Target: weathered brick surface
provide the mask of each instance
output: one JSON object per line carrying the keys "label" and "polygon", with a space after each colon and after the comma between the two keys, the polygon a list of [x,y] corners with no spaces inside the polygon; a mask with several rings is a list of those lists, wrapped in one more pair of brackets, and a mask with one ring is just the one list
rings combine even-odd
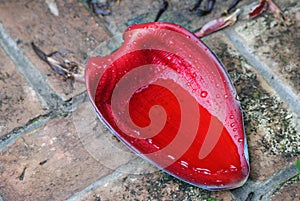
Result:
{"label": "weathered brick surface", "polygon": [[28,85],[23,77],[17,71],[14,64],[0,47],[0,89],[1,87],[0,96],[0,138],[8,132],[12,130],[17,127],[21,126],[31,119],[37,116],[43,112],[43,109],[40,104],[35,91]]}
{"label": "weathered brick surface", "polygon": [[4,200],[63,200],[86,187],[88,185],[109,174],[112,170],[102,165],[97,161],[85,150],[78,137],[73,122],[72,116],[67,117],[62,117],[51,121],[44,126],[39,128],[17,140],[16,143],[6,148],[0,155],[1,164],[0,173],[1,180],[0,187],[0,193]]}
{"label": "weathered brick surface", "polygon": [[295,94],[298,94],[298,99],[300,100],[299,94],[300,86],[300,50],[299,48],[300,34],[299,30],[300,26],[300,1],[291,0],[289,1],[284,1],[278,2],[286,15],[292,21],[292,25],[288,26],[275,20],[272,15],[266,15],[265,17],[261,17],[251,21],[246,21],[235,28],[236,32],[242,37],[247,45],[251,47],[255,56],[259,58],[259,60],[263,62],[278,76],[285,82],[287,86],[291,87]]}
{"label": "weathered brick surface", "polygon": [[107,39],[108,37],[103,28],[101,28],[91,16],[84,6],[76,1],[57,1],[59,16],[56,16],[51,13],[45,1],[0,1],[0,20],[6,30],[17,43],[19,48],[29,57],[30,61],[46,74],[48,75],[49,82],[56,92],[65,99],[67,99],[83,91],[85,86],[75,82],[74,90],[69,82],[64,82],[55,75],[48,65],[39,59],[32,50],[30,43],[33,41],[46,53],[50,53],[56,50],[67,49],[71,50],[76,56],[76,58],[82,66],[88,52],[92,50],[103,41]]}
{"label": "weathered brick surface", "polygon": [[[149,21],[153,21],[157,10],[161,2],[157,1],[147,0],[143,1],[135,0],[122,0],[124,1],[120,1],[119,6],[116,2],[111,5],[111,15],[103,17],[110,25],[110,27],[112,31],[121,33],[126,29],[128,25],[128,21],[137,17],[138,16],[143,16],[141,20],[145,21],[143,22]],[[152,13],[152,15],[148,16],[149,13]]]}
{"label": "weathered brick surface", "polygon": [[113,170],[117,169],[120,165],[124,165],[134,159],[138,157],[134,154],[112,135],[104,125],[100,121],[97,117],[92,105],[88,102],[81,105],[79,107],[72,115],[73,123],[76,129],[79,139],[91,156],[97,160],[104,166],[108,168]]}
{"label": "weathered brick surface", "polygon": [[[139,174],[128,174],[120,177],[110,182],[105,183],[85,196],[79,199],[82,200],[111,200],[112,198],[116,200],[202,200],[215,199],[219,200],[228,201],[232,200],[233,198],[229,191],[211,192],[189,185],[178,180],[160,171],[156,170],[155,172]],[[142,167],[146,165],[141,164]],[[149,167],[143,167],[149,169]]]}
{"label": "weathered brick surface", "polygon": [[[148,0],[144,1],[134,0],[122,0],[119,5],[113,4],[111,7],[112,14],[103,18],[110,23],[111,29],[117,32],[122,32],[130,25],[135,23],[139,23],[152,22],[155,18],[159,9],[162,5],[162,1],[158,1]],[[168,8],[164,14],[160,17],[159,21],[165,21],[179,24],[193,31],[200,28],[202,26],[207,22],[213,18],[220,17],[221,13],[227,9],[229,5],[229,2],[223,1],[219,1],[214,7],[214,11],[209,15],[200,17],[194,12],[189,11],[193,8],[195,1],[187,0],[172,0]],[[246,2],[241,1],[238,5],[244,5]]]}
{"label": "weathered brick surface", "polygon": [[300,179],[299,177],[295,179],[292,179],[294,180],[288,182],[281,187],[271,198],[271,201],[279,201],[277,200],[284,201],[299,201],[300,199]]}

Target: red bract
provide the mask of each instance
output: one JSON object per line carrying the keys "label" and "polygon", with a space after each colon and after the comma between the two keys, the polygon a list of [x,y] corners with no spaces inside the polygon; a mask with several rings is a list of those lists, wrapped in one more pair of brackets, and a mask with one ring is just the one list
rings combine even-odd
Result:
{"label": "red bract", "polygon": [[213,53],[192,33],[178,25],[157,22],[131,26],[124,33],[124,43],[118,50],[109,56],[88,59],[85,76],[88,93],[97,113],[100,118],[120,140],[136,153],[164,171],[184,181],[209,190],[228,189],[239,187],[246,181],[249,173],[249,165],[246,139],[244,133],[242,114],[236,92],[227,74],[222,65]]}

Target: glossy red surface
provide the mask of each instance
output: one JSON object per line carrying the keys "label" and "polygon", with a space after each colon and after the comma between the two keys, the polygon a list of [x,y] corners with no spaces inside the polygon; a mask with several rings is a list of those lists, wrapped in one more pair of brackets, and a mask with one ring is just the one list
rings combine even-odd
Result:
{"label": "glossy red surface", "polygon": [[172,175],[194,185],[211,190],[236,188],[245,182],[249,173],[249,165],[242,118],[239,102],[236,98],[236,94],[225,70],[212,52],[198,39],[191,33],[180,26],[167,23],[150,23],[131,27],[124,33],[124,44],[114,53],[108,56],[91,58],[87,63],[86,76],[87,90],[101,120],[132,150]]}

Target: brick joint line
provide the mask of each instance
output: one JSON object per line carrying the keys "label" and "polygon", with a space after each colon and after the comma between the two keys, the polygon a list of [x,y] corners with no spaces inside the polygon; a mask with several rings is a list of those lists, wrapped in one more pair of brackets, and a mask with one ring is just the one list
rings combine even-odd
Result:
{"label": "brick joint line", "polygon": [[82,93],[75,96],[69,100],[65,101],[61,106],[51,110],[47,113],[46,114],[42,114],[36,117],[31,119],[26,123],[22,126],[15,128],[10,132],[0,138],[0,152],[1,152],[7,147],[11,145],[19,138],[25,134],[31,132],[39,127],[43,126],[44,125],[51,120],[61,116],[65,113],[69,114],[70,113],[79,105],[87,101],[86,91]]}
{"label": "brick joint line", "polygon": [[285,85],[279,77],[274,74],[266,64],[260,61],[259,60],[256,56],[251,53],[251,48],[245,44],[245,43],[241,37],[231,28],[228,29],[223,31],[225,35],[229,40],[237,49],[241,54],[247,61],[252,66],[259,72],[268,83],[277,93],[290,107],[299,117],[300,115],[300,101],[297,96],[292,90],[289,86]]}
{"label": "brick joint line", "polygon": [[15,42],[6,32],[0,22],[0,46],[7,54],[11,59],[16,66],[16,68],[21,74],[29,85],[31,87],[35,90],[42,105],[43,106],[47,106],[54,107],[58,102],[62,102],[62,100],[52,89],[47,82],[47,77],[42,74],[28,59],[21,51],[17,46]]}
{"label": "brick joint line", "polygon": [[0,138],[0,152],[1,152],[7,147],[11,145],[20,137],[24,134],[25,134],[32,131],[41,126],[45,125],[51,119],[51,113],[48,114],[42,115],[41,115],[35,118],[31,119],[24,125],[16,128],[12,130],[12,131]]}
{"label": "brick joint line", "polygon": [[286,181],[294,177],[298,174],[298,171],[295,165],[293,164],[294,165],[290,165],[279,171],[274,175],[270,178],[265,181],[264,182],[259,189],[261,195],[263,195],[262,198],[263,201],[268,201],[270,197],[271,196],[273,195],[280,185],[284,184]]}
{"label": "brick joint line", "polygon": [[292,164],[277,172],[273,175],[264,181],[260,182],[261,181],[255,182],[248,180],[246,184],[242,187],[231,191],[236,200],[246,200],[247,197],[250,192],[254,193],[252,200],[259,200],[266,201],[270,200],[270,198],[276,191],[280,185],[284,184],[285,182],[299,174],[297,169],[295,165],[293,164]]}
{"label": "brick joint line", "polygon": [[96,189],[102,185],[109,182],[116,180],[122,176],[124,171],[122,171],[128,169],[128,167],[130,168],[132,162],[135,161],[140,160],[140,158],[138,158],[131,161],[130,161],[123,165],[118,168],[111,173],[97,181],[91,184],[81,191],[78,192],[71,196],[67,199],[64,201],[75,201],[79,200],[85,196],[89,193]]}
{"label": "brick joint line", "polygon": [[105,19],[100,17],[92,12],[89,8],[88,3],[87,5],[87,1],[83,0],[81,0],[82,3],[85,7],[93,16],[98,24],[102,27],[109,36],[112,37],[117,34],[121,34],[118,32],[118,28],[115,26],[111,26],[110,23],[108,23]]}

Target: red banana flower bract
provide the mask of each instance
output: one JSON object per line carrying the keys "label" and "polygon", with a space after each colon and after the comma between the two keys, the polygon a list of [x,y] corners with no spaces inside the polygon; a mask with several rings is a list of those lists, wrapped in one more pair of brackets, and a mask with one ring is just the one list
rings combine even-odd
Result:
{"label": "red banana flower bract", "polygon": [[239,187],[247,180],[249,173],[249,165],[246,138],[244,132],[242,113],[236,92],[222,64],[207,46],[192,33],[180,26],[169,23],[155,22],[130,26],[124,33],[124,42],[120,48],[110,55],[103,57],[93,57],[88,60],[85,75],[86,84],[90,99],[101,121],[105,123],[112,132],[133,151],[164,171],[182,180],[199,187],[210,190],[230,189]]}

